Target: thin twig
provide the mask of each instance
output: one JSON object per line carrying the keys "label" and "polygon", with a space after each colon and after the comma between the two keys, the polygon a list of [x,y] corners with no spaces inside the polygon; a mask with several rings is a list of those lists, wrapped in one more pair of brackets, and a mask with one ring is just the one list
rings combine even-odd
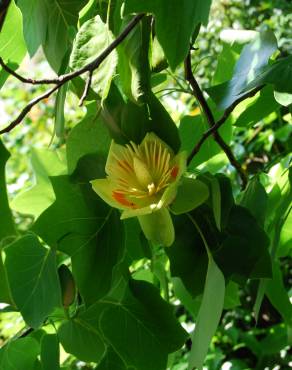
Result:
{"label": "thin twig", "polygon": [[6,64],[5,63],[1,57],[0,58],[0,64],[3,69],[11,75],[13,76],[20,81],[24,83],[35,85],[40,84],[38,85],[47,84],[56,84],[60,83],[59,78],[53,79],[40,79],[38,80],[24,77],[19,74],[12,69]]}
{"label": "thin twig", "polygon": [[[192,71],[191,60],[191,56],[189,52],[185,61],[185,76],[191,87],[194,95],[198,101],[207,119],[208,123],[211,129],[216,123],[212,112],[194,76]],[[228,158],[231,164],[238,172],[242,182],[242,186],[244,189],[247,183],[247,178],[245,173],[243,169],[239,163],[236,159],[231,149],[225,142],[217,131],[218,130],[212,130],[210,134],[212,134],[215,140],[218,144],[223,150]],[[188,161],[188,165],[193,157],[189,156]]]}
{"label": "thin twig", "polygon": [[92,82],[92,78],[93,72],[92,70],[88,72],[90,73],[89,74],[87,79],[86,82],[83,93],[81,97],[78,105],[81,106],[83,105],[84,101],[86,98],[89,92],[90,87]]}
{"label": "thin twig", "polygon": [[225,110],[221,118],[211,127],[203,134],[199,141],[193,149],[188,158],[188,163],[190,163],[193,158],[199,151],[205,140],[221,127],[226,121],[232,112],[238,104],[246,99],[251,97],[253,96],[264,87],[260,86],[249,92],[243,95],[235,101]]}
{"label": "thin twig", "polygon": [[[54,79],[48,79],[46,83],[53,83],[57,85],[55,86],[43,94],[30,101],[27,106],[25,106],[16,119],[12,121],[9,125],[0,131],[0,135],[9,132],[19,124],[31,109],[31,108],[42,100],[49,97],[52,93],[59,89],[62,85],[76,77],[77,77],[87,72],[93,71],[99,67],[100,65],[107,57],[127,36],[131,31],[139,22],[143,18],[145,14],[138,14],[131,20],[125,28],[113,42],[94,60],[90,63],[80,69],[58,77]],[[34,80],[36,85],[38,80]],[[24,79],[28,81],[30,79]]]}

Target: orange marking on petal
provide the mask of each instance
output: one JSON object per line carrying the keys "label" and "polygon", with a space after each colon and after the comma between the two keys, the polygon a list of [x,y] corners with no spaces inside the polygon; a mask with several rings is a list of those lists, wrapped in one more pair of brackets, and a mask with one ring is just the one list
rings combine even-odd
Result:
{"label": "orange marking on petal", "polygon": [[179,167],[178,166],[174,166],[171,171],[171,177],[175,179],[177,176],[179,169]]}
{"label": "orange marking on petal", "polygon": [[129,201],[125,198],[125,194],[115,191],[112,192],[112,197],[119,203],[124,206],[133,208],[137,208],[137,207],[134,203]]}

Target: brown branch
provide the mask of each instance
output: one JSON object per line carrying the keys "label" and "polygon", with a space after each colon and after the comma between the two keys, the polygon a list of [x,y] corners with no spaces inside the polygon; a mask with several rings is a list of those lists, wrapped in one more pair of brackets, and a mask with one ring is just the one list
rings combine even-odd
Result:
{"label": "brown branch", "polygon": [[193,149],[188,158],[188,164],[192,161],[193,157],[198,153],[201,147],[207,138],[213,134],[216,131],[225,123],[229,116],[238,104],[246,99],[251,97],[253,96],[264,87],[260,86],[243,95],[231,104],[224,112],[221,118],[211,127],[203,134],[199,141]]}
{"label": "brown branch", "polygon": [[92,82],[92,79],[93,71],[89,71],[89,75],[86,82],[83,93],[81,97],[78,105],[81,106],[83,105],[84,101],[86,98],[89,92],[90,87]]}
{"label": "brown branch", "polygon": [[60,83],[59,78],[53,79],[42,79],[38,80],[29,78],[26,78],[20,75],[12,69],[6,64],[5,63],[1,57],[0,58],[0,64],[3,69],[4,70],[14,77],[20,81],[24,83],[35,85],[40,84],[56,84]]}
{"label": "brown branch", "polygon": [[[38,84],[41,81],[47,81],[41,84],[57,84],[55,86],[43,94],[30,101],[27,106],[25,106],[16,119],[11,122],[8,126],[1,130],[0,129],[0,134],[6,133],[10,131],[18,125],[23,119],[31,109],[31,108],[42,100],[49,97],[52,93],[59,89],[62,85],[76,77],[80,76],[86,72],[92,72],[100,66],[100,65],[107,57],[127,36],[131,31],[139,22],[144,16],[144,14],[138,14],[133,18],[115,40],[94,60],[90,63],[78,70],[65,74],[54,79],[41,80],[36,80],[28,79],[21,77],[24,81],[22,82],[34,81],[34,84]],[[17,73],[17,79],[19,76]],[[15,71],[14,74],[15,77]]]}
{"label": "brown branch", "polygon": [[[191,60],[191,56],[189,52],[185,61],[185,78],[189,83],[192,89],[194,95],[198,101],[207,119],[209,125],[211,129],[216,123],[212,112],[194,76],[192,71]],[[212,134],[215,140],[218,144],[223,150],[228,158],[231,164],[237,171],[241,179],[242,183],[242,186],[244,189],[247,183],[247,178],[245,173],[238,161],[236,159],[231,149],[225,142],[217,131],[218,130],[211,130],[210,135]],[[187,163],[189,164],[193,157],[189,156]],[[224,123],[226,119],[225,117]]]}

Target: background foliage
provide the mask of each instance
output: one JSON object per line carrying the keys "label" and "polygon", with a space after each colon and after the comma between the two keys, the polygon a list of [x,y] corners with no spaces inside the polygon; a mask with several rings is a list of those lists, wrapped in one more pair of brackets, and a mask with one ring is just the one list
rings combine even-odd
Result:
{"label": "background foliage", "polygon": [[[0,370],[93,369],[180,370],[204,367],[210,369],[289,369],[292,361],[291,254],[292,241],[291,190],[291,149],[292,145],[291,90],[291,3],[284,0],[268,1],[165,1],[108,0],[73,1],[1,1],[0,22],[0,56],[5,64],[0,71],[1,101],[1,130],[11,123],[30,100],[46,92],[50,85],[25,83],[8,74],[5,65],[26,78],[50,78],[82,68],[95,59],[120,33],[133,18],[133,13],[148,12],[145,16],[101,65],[63,84],[56,94],[42,100],[9,132],[1,136],[0,153],[0,206],[1,212],[0,311]],[[123,144],[130,139],[139,143],[148,131],[153,131],[176,151],[185,149],[190,157],[187,175],[204,182],[209,188],[209,198],[200,206],[172,216],[176,232],[176,242],[169,248],[151,244],[145,238],[136,219],[120,220],[118,211],[105,204],[91,189],[89,180],[105,177],[104,168],[111,139]],[[227,147],[220,145],[220,138],[209,136],[192,158],[191,153],[209,127],[206,111],[183,64],[189,53],[190,39],[194,49],[191,53],[192,71],[216,122],[232,107],[218,131]],[[244,191],[242,185],[246,177],[249,181]]]}

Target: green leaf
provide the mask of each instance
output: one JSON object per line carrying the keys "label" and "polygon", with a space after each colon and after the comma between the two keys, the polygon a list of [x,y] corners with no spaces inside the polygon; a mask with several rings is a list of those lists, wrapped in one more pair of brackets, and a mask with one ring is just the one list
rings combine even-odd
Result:
{"label": "green leaf", "polygon": [[1,188],[0,197],[0,206],[2,218],[1,217],[0,238],[0,302],[13,303],[6,274],[4,267],[1,253],[1,249],[9,242],[10,238],[14,236],[16,233],[14,222],[11,211],[9,207],[7,194],[6,189],[5,173],[5,169],[6,163],[10,155],[0,140],[0,190]]}
{"label": "green leaf", "polygon": [[23,17],[23,33],[28,51],[31,58],[35,54],[41,44],[45,42],[46,34],[46,24],[47,26],[45,2],[39,0],[16,0],[16,4],[20,9],[22,13]]}
{"label": "green leaf", "polygon": [[[199,116],[185,116],[181,121],[179,127],[179,133],[181,140],[182,145],[180,150],[186,150],[189,155],[193,149],[201,138],[203,133],[209,129],[207,122],[203,121],[202,116],[198,115]],[[209,137],[204,143],[201,147],[199,153],[194,157],[189,166],[189,168],[195,168],[199,165],[209,160],[222,151],[221,147],[214,141],[213,137]],[[230,142],[232,136],[232,132],[231,121],[227,120],[223,126],[219,130],[220,134],[226,143]]]}
{"label": "green leaf", "polygon": [[258,86],[264,84],[271,84],[274,86],[274,90],[278,92],[287,93],[292,94],[291,82],[292,84],[292,74],[291,70],[292,60],[292,56],[288,56],[288,57],[278,60],[272,64],[266,67],[254,80],[250,82],[246,88],[246,90],[252,89],[253,87]]}
{"label": "green leaf", "polygon": [[220,249],[214,253],[214,257],[221,270],[223,271],[225,276],[230,276],[235,281],[240,283],[249,278],[262,278],[271,276],[271,259],[268,250],[270,241],[263,229],[259,225],[257,221],[247,209],[240,206],[233,206],[229,214],[228,222],[224,231],[227,235],[222,242]]}
{"label": "green leaf", "polygon": [[167,354],[178,350],[183,344],[186,339],[186,334],[174,317],[172,307],[161,298],[158,290],[151,284],[141,281],[130,281],[130,288],[122,302],[109,302],[104,310],[99,322],[102,331],[105,338],[110,345],[118,350],[119,355],[128,368],[136,368],[140,370],[161,370],[166,368]]}
{"label": "green leaf", "polygon": [[184,177],[178,189],[178,192],[175,199],[170,207],[171,211],[176,215],[189,212],[199,206],[206,201],[209,196],[209,192],[208,188],[204,183],[199,180],[191,178]]}
{"label": "green leaf", "polygon": [[[116,264],[120,261],[123,254],[124,246],[124,239],[123,228],[120,220],[118,211],[109,208],[93,191],[89,183],[75,183],[67,176],[51,177],[52,184],[55,192],[56,200],[38,219],[33,228],[36,233],[48,244],[57,248],[72,257],[72,263],[73,273],[78,287],[87,304],[94,302],[100,297],[106,294],[111,286],[112,280],[112,271]],[[49,229],[46,225],[50,225]]]}
{"label": "green leaf", "polygon": [[13,299],[27,324],[34,328],[38,328],[52,311],[61,304],[61,295],[57,272],[55,256],[55,252],[47,247],[42,246],[37,237],[32,234],[23,237],[12,243],[4,249],[5,257],[5,266]]}
{"label": "green leaf", "polygon": [[267,116],[271,113],[275,111],[279,106],[275,99],[272,86],[265,86],[256,97],[252,99],[251,103],[247,105],[246,109],[242,112],[236,120],[235,125],[239,127],[251,126],[257,123]]}
{"label": "green leaf", "polygon": [[153,13],[155,17],[156,34],[172,69],[174,70],[185,58],[189,50],[191,37],[196,27],[200,23],[207,24],[211,1],[209,0],[204,1],[196,0],[182,0],[180,3],[175,0],[162,0],[158,1],[154,0],[127,0],[125,3],[125,13],[127,14],[137,12],[146,12]]}
{"label": "green leaf", "polygon": [[243,194],[240,203],[243,207],[247,208],[255,218],[258,221],[259,225],[264,226],[266,214],[268,198],[267,194],[264,187],[259,181],[258,177],[254,177],[249,183],[247,188]]}
{"label": "green leaf", "polygon": [[174,122],[162,104],[156,96],[152,93],[148,96],[147,103],[149,108],[150,116],[151,121],[152,119],[151,130],[148,131],[152,131],[173,149],[176,154],[180,148],[180,139],[178,130]]}
{"label": "green leaf", "polygon": [[60,370],[59,361],[60,353],[59,346],[59,342],[58,338],[56,334],[47,334],[42,337],[41,342],[41,359],[42,369],[45,370]]}
{"label": "green leaf", "polygon": [[1,348],[0,353],[0,368],[4,370],[34,370],[34,364],[36,360],[39,353],[39,344],[35,339],[28,337],[25,338],[21,338],[13,341],[9,341],[5,346]]}
{"label": "green leaf", "polygon": [[55,115],[54,130],[56,134],[57,137],[62,138],[63,138],[64,134],[65,123],[64,110],[64,103],[65,105],[66,96],[68,88],[68,83],[63,84],[58,90],[56,97],[55,104]]}
{"label": "green leaf", "polygon": [[[118,66],[119,76],[123,91],[127,96],[130,99],[134,102],[141,102],[145,101],[145,96],[150,92],[150,77],[149,54],[149,49],[151,30],[151,21],[150,17],[145,17],[131,32],[124,41],[118,48]],[[130,17],[126,17],[123,22],[125,26],[128,22]]]}
{"label": "green leaf", "polygon": [[[98,55],[102,53],[113,40],[113,36],[108,27],[101,19],[100,16],[96,16],[83,24],[78,32],[74,41],[69,65],[74,70],[80,69],[95,59]],[[115,49],[101,64],[93,73],[92,82],[91,86],[95,92],[99,94],[103,101],[108,94],[112,78],[115,72],[117,61],[117,55]]]}
{"label": "green leaf", "polygon": [[196,322],[196,325],[192,337],[192,347],[189,360],[189,370],[193,369],[195,366],[202,370],[203,363],[208,351],[209,345],[218,325],[222,313],[225,293],[225,280],[222,273],[211,256],[209,255],[208,269],[206,279],[202,301]]}
{"label": "green leaf", "polygon": [[103,356],[105,352],[106,348],[101,335],[99,331],[90,321],[85,321],[83,318],[83,314],[81,316],[72,320],[66,322],[62,324],[58,330],[58,334],[60,341],[66,352],[70,353],[77,357],[80,360],[88,362],[90,361],[99,362]]}
{"label": "green leaf", "polygon": [[[87,114],[81,122],[79,123],[71,130],[67,140],[66,150],[67,154],[68,171],[69,175],[73,173],[82,157],[95,154],[99,157],[98,162],[94,164],[97,167],[100,174],[104,174],[104,169],[111,140],[108,133],[95,108],[96,103],[92,103],[89,107]],[[96,172],[92,174],[92,179],[100,176],[93,177],[96,175]]]}
{"label": "green leaf", "polygon": [[233,103],[237,99],[242,96],[244,89],[262,72],[263,68],[267,66],[270,57],[277,49],[277,42],[273,32],[268,30],[261,33],[243,48],[240,57],[235,66],[232,79],[219,85],[207,89],[208,93],[217,104],[220,109],[225,109]]}
{"label": "green leaf", "polygon": [[126,370],[128,369],[126,365],[123,361],[119,356],[117,352],[116,352],[110,347],[108,347],[106,354],[103,358],[99,365],[94,369],[97,370]]}
{"label": "green leaf", "polygon": [[[5,19],[3,26],[0,33],[0,54],[3,60],[14,70],[16,70],[18,66],[23,59],[26,53],[26,49],[25,44],[23,37],[22,30],[22,19],[20,10],[15,5],[14,1],[11,1]],[[0,88],[2,87],[8,76],[8,73],[1,68],[0,69]]]}
{"label": "green leaf", "polygon": [[266,285],[266,294],[272,304],[281,315],[285,321],[288,326],[292,327],[292,305],[289,299],[289,296],[284,285],[283,278],[279,263],[276,261],[274,261],[273,266],[273,279],[267,280]]}
{"label": "green leaf", "polygon": [[31,162],[35,176],[35,185],[29,189],[19,193],[11,202],[11,208],[16,211],[25,214],[31,214],[36,218],[55,201],[55,196],[49,177],[59,175],[66,173],[66,165],[62,157],[62,152],[58,151],[54,151],[47,149],[32,149],[31,154]]}
{"label": "green leaf", "polygon": [[[233,74],[233,70],[236,62],[238,58],[238,54],[237,53],[232,46],[224,42],[223,44],[223,48],[218,58],[218,62],[216,70],[212,80],[212,84],[215,85],[225,82],[231,79]],[[236,30],[232,30],[233,32]]]}
{"label": "green leaf", "polygon": [[0,198],[1,217],[0,238],[0,248],[5,245],[5,238],[8,238],[16,233],[13,219],[11,211],[9,207],[7,194],[6,190],[5,171],[6,163],[10,155],[0,140],[0,189],[1,187]]}
{"label": "green leaf", "polygon": [[207,257],[204,245],[199,235],[189,218],[185,215],[181,215],[174,218],[175,233],[176,237],[173,245],[165,250],[170,260],[170,269],[172,277],[179,277],[190,294],[194,297],[202,293],[204,285],[207,268]]}

